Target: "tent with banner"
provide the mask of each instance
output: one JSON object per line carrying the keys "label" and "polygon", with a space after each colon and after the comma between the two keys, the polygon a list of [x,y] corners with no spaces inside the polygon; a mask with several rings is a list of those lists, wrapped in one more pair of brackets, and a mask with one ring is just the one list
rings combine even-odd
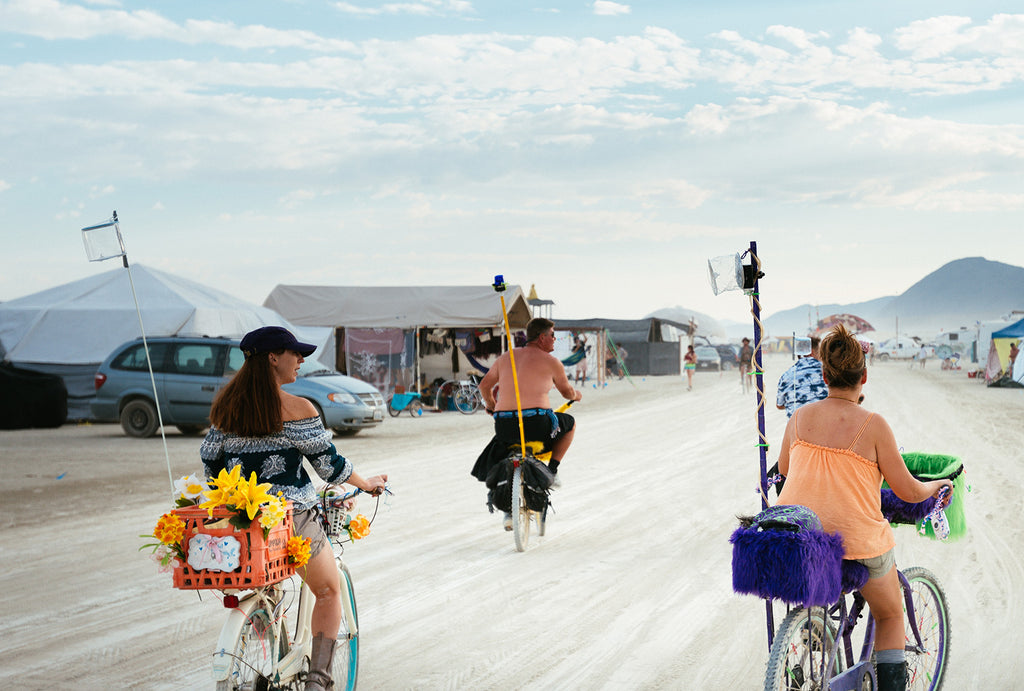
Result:
{"label": "tent with banner", "polygon": [[[491,285],[473,286],[321,286],[277,285],[264,302],[264,306],[274,310],[296,325],[310,327],[331,327],[335,332],[333,365],[340,371],[373,384],[386,395],[400,387],[406,390],[422,389],[438,379],[447,380],[486,370],[489,362],[505,349],[501,301]],[[531,316],[530,307],[520,286],[509,286],[503,294],[511,329],[524,329]]]}
{"label": "tent with banner", "polygon": [[1024,357],[1018,356],[1011,362],[1011,356],[1024,340],[1024,318],[1018,321],[992,333],[985,373],[986,384],[990,386],[1024,386]]}
{"label": "tent with banner", "polygon": [[[4,360],[21,368],[59,375],[64,381],[68,394],[68,419],[89,418],[89,402],[94,394],[93,378],[98,365],[120,344],[142,336],[127,270],[116,269],[58,286],[0,304],[0,351],[4,352]],[[264,325],[288,325],[273,311],[177,276],[137,264],[133,268],[133,278],[147,336],[216,336],[239,338],[249,331]]]}

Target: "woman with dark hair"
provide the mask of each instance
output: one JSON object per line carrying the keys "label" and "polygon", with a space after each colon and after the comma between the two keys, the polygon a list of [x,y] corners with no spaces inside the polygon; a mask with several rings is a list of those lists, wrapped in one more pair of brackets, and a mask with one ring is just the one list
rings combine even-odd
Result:
{"label": "woman with dark hair", "polygon": [[312,615],[313,643],[310,668],[305,687],[308,691],[332,688],[330,670],[336,638],[341,622],[340,576],[331,549],[325,549],[327,538],[316,513],[317,496],[315,488],[303,465],[305,457],[323,480],[333,483],[347,482],[374,495],[384,491],[387,475],[364,478],[354,472],[351,462],[338,454],[312,402],[281,390],[283,385],[295,381],[300,364],[315,351],[315,346],[299,342],[284,327],[261,327],[245,335],[239,346],[245,355],[244,364],[213,401],[210,416],[212,425],[199,451],[208,477],[216,477],[220,470],[242,465],[241,475],[246,478],[254,471],[259,482],[271,484],[270,495],[280,493],[293,504],[294,533],[311,539],[311,555],[309,563],[298,571],[316,597]]}
{"label": "woman with dark hair", "polygon": [[876,659],[879,691],[904,690],[906,685],[902,599],[895,566],[893,530],[881,514],[880,490],[883,478],[901,500],[913,503],[923,502],[947,486],[952,493],[952,482],[946,479],[922,482],[911,476],[901,456],[893,431],[882,417],[860,407],[861,391],[867,379],[863,346],[840,324],[823,338],[819,348],[823,376],[829,390],[828,398],[799,407],[789,420],[781,446],[778,462],[779,472],[787,478],[777,503],[807,506],[817,514],[825,530],[842,534],[846,559],[857,560],[869,568],[869,581],[860,589],[876,622]]}
{"label": "woman with dark hair", "polygon": [[687,378],[687,389],[692,390],[693,377],[696,369],[697,359],[693,345],[688,345],[686,354],[684,356],[684,367]]}

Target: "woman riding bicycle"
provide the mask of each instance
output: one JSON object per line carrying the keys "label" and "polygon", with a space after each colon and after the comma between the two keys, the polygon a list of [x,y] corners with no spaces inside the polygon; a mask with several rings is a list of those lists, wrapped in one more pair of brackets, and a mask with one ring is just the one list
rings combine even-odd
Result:
{"label": "woman riding bicycle", "polygon": [[839,324],[822,339],[820,349],[823,375],[829,390],[828,398],[800,407],[788,422],[778,460],[779,471],[787,480],[777,503],[806,505],[818,515],[825,530],[843,535],[845,558],[862,562],[869,570],[869,581],[860,589],[876,622],[876,665],[879,691],[906,688],[905,645],[901,592],[895,567],[893,530],[881,514],[880,488],[883,478],[902,501],[921,503],[947,486],[952,493],[952,482],[946,479],[922,482],[911,476],[901,456],[893,432],[884,419],[860,406],[862,388],[867,380],[863,346],[851,333]]}
{"label": "woman riding bicycle", "polygon": [[213,401],[210,416],[212,425],[201,447],[200,454],[208,477],[216,477],[220,470],[242,465],[241,475],[247,478],[255,471],[258,481],[272,484],[270,494],[280,493],[293,503],[294,533],[311,539],[311,556],[307,565],[298,571],[316,597],[312,615],[313,646],[306,689],[310,691],[331,688],[330,670],[334,647],[342,616],[338,571],[331,549],[325,550],[327,539],[315,510],[317,499],[315,488],[303,465],[303,457],[307,458],[317,473],[327,482],[338,483],[346,482],[373,494],[383,492],[387,475],[364,478],[354,472],[351,462],[338,454],[312,402],[281,390],[282,385],[295,381],[299,365],[315,351],[315,346],[299,342],[283,327],[267,326],[246,334],[239,345],[245,356],[244,364]]}

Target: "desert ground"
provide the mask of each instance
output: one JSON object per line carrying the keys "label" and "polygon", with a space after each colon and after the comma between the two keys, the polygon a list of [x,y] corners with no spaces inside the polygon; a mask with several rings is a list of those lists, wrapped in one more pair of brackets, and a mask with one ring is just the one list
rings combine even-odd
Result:
{"label": "desert ground", "polygon": [[[363,473],[388,472],[395,495],[374,521],[370,537],[348,547],[345,559],[354,577],[361,622],[360,688],[370,689],[760,689],[768,650],[762,601],[732,593],[728,538],[739,514],[757,511],[758,440],[756,395],[742,393],[737,373],[699,372],[692,392],[679,377],[648,377],[585,388],[583,401],[572,409],[579,424],[575,444],[563,463],[547,535],[518,554],[498,515],[486,512],[484,488],[468,472],[491,432],[486,414],[431,413],[386,420],[379,428],[334,441]],[[59,429],[0,432],[2,504],[0,527],[4,613],[0,636],[0,689],[209,689],[209,657],[225,612],[215,597],[177,590],[138,547],[173,500],[161,439],[127,439],[117,425],[67,425]],[[942,371],[934,361],[923,370],[892,361],[871,367],[864,405],[886,416],[904,449],[958,455],[966,462],[968,535],[958,542],[931,542],[907,526],[897,529],[899,565],[929,567],[945,586],[952,613],[952,650],[946,689],[1013,689],[1024,685],[1024,658],[1017,649],[1024,639],[1015,617],[1024,615],[1024,390],[990,389],[961,372]],[[788,355],[765,357],[766,422],[770,465],[787,419],[774,405],[776,379],[791,363]],[[166,439],[174,476],[199,471],[198,440],[170,431]]]}

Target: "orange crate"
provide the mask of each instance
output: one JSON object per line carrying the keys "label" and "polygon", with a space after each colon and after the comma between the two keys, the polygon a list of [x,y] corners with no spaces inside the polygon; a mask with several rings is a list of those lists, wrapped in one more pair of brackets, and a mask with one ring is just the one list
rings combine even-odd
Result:
{"label": "orange crate", "polygon": [[234,513],[223,507],[214,508],[212,518],[206,509],[195,506],[175,509],[171,512],[186,521],[186,526],[182,541],[186,559],[188,555],[188,542],[193,535],[201,533],[217,537],[232,536],[240,541],[240,559],[239,568],[230,572],[195,570],[186,563],[182,563],[173,570],[173,587],[180,589],[249,589],[278,582],[293,575],[296,570],[287,558],[287,541],[293,534],[292,510],[290,505],[283,521],[270,530],[265,540],[258,520],[254,520],[247,530],[239,530],[232,526],[220,528],[210,528],[205,525],[230,517]]}

